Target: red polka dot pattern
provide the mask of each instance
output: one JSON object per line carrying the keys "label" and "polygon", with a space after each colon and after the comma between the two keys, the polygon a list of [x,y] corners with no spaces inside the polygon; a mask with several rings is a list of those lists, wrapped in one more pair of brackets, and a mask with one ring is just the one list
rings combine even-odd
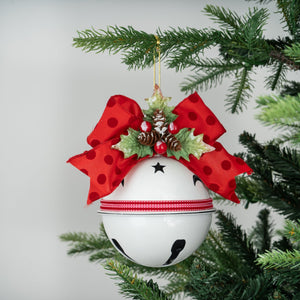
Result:
{"label": "red polka dot pattern", "polygon": [[228,182],[228,186],[231,188],[236,188],[236,183],[235,179],[233,179]]}
{"label": "red polka dot pattern", "polygon": [[197,103],[199,100],[200,99],[196,96],[192,95],[188,98],[192,103]]}
{"label": "red polka dot pattern", "polygon": [[213,113],[205,104],[196,92],[185,99],[176,106],[172,112],[179,116],[176,120],[176,124],[181,128],[195,128],[194,135],[204,134],[208,136],[207,141],[213,143],[226,131],[222,125]]}
{"label": "red polka dot pattern", "polygon": [[210,137],[208,135],[204,134],[203,139],[204,142],[206,143],[210,143]]}
{"label": "red polka dot pattern", "polygon": [[[119,139],[114,139],[104,143],[102,143],[91,151],[73,157],[69,159],[69,162],[90,177],[90,190],[87,202],[88,204],[111,193],[119,184],[132,167],[138,163],[138,159],[124,159],[122,151],[112,150],[111,146],[117,143]],[[95,153],[95,158],[92,160],[88,159],[87,155],[91,153]]]}
{"label": "red polka dot pattern", "polygon": [[115,167],[115,172],[118,176],[119,175],[123,172],[122,171],[119,167]]}
{"label": "red polka dot pattern", "polygon": [[100,196],[97,192],[92,192],[89,194],[89,198],[90,202],[92,202],[97,200],[101,197]]}
{"label": "red polka dot pattern", "polygon": [[206,118],[206,123],[209,125],[214,125],[216,122],[216,120],[214,116],[210,115]]}
{"label": "red polka dot pattern", "polygon": [[92,132],[87,139],[88,143],[94,148],[93,140],[97,140],[101,143],[103,143],[119,136],[124,133],[124,132],[128,127],[132,127],[133,129],[137,130],[140,123],[143,118],[143,113],[139,105],[133,100],[121,95],[117,95],[110,98],[104,111],[99,121]]}
{"label": "red polka dot pattern", "polygon": [[224,170],[228,170],[231,168],[231,164],[230,161],[226,160],[225,160],[223,161],[222,161],[221,166]]}
{"label": "red polka dot pattern", "polygon": [[95,159],[96,155],[95,149],[94,151],[93,149],[87,152],[86,153],[86,157],[88,160],[92,160]]}
{"label": "red polka dot pattern", "polygon": [[237,163],[236,157],[229,154],[223,147],[220,143],[216,142],[211,145],[217,150],[203,154],[199,160],[192,156],[190,156],[190,162],[186,162],[182,159],[179,161],[182,163],[198,176],[207,187],[225,198],[230,200],[236,203],[240,203],[238,199],[234,192],[236,185],[235,177],[240,174],[246,172],[250,174],[252,170],[249,167],[246,163],[241,164]]}
{"label": "red polka dot pattern", "polygon": [[204,166],[203,171],[206,175],[211,175],[213,171],[211,167],[208,166]]}
{"label": "red polka dot pattern", "polygon": [[95,139],[93,140],[92,140],[90,144],[93,148],[100,144],[100,141],[96,139]]}
{"label": "red polka dot pattern", "polygon": [[214,147],[216,152],[220,152],[223,148],[221,144],[217,142],[212,146]]}
{"label": "red polka dot pattern", "polygon": [[106,180],[106,175],[104,174],[99,174],[97,178],[97,182],[100,184],[105,184]]}
{"label": "red polka dot pattern", "polygon": [[108,119],[107,124],[109,127],[114,128],[118,125],[118,120],[114,117],[112,117]]}
{"label": "red polka dot pattern", "polygon": [[239,157],[236,157],[235,159],[238,164],[243,165],[246,163]]}
{"label": "red polka dot pattern", "polygon": [[210,189],[215,192],[218,192],[219,188],[220,189],[219,185],[215,184],[210,184],[209,186],[209,190]]}
{"label": "red polka dot pattern", "polygon": [[113,157],[110,155],[106,155],[104,158],[105,163],[109,165],[112,165],[113,163]]}
{"label": "red polka dot pattern", "polygon": [[115,187],[117,187],[120,183],[120,181],[118,180],[114,180],[116,181],[113,181],[112,185]]}
{"label": "red polka dot pattern", "polygon": [[194,112],[189,112],[188,114],[188,118],[192,121],[193,121],[197,120],[198,117],[196,113]]}

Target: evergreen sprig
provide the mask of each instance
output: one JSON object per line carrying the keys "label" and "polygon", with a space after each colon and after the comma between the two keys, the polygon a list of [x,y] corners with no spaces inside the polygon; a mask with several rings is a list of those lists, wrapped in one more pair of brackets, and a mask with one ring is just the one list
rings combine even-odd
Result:
{"label": "evergreen sprig", "polygon": [[300,218],[300,155],[298,151],[292,149],[279,147],[271,142],[264,145],[258,143],[254,135],[244,132],[240,137],[240,141],[250,152],[243,156],[254,171],[253,175],[247,178],[243,177],[238,179],[237,191],[241,198],[251,202],[259,202],[267,204],[291,220],[296,220]]}
{"label": "evergreen sprig", "polygon": [[297,0],[277,0],[277,6],[279,10],[282,15],[282,20],[285,24],[285,28],[289,33],[295,40],[299,40],[300,38],[300,8],[299,1]]}
{"label": "evergreen sprig", "polygon": [[155,282],[151,279],[147,281],[137,277],[128,266],[119,263],[115,261],[110,261],[106,264],[105,269],[109,271],[108,273],[111,277],[121,280],[118,283],[120,289],[120,293],[124,295],[127,298],[137,299],[144,300],[168,300],[170,299],[159,287]]}
{"label": "evergreen sprig", "polygon": [[[297,69],[298,44],[292,42],[298,38],[299,28],[299,11],[296,1],[277,1],[278,9],[283,16],[283,20],[294,40],[287,37],[272,40],[264,38],[264,28],[267,22],[269,13],[266,8],[251,8],[243,17],[231,10],[223,7],[208,5],[204,8],[204,13],[208,15],[216,24],[220,25],[218,29],[214,28],[171,28],[163,31],[158,28],[153,35],[137,30],[130,26],[126,27],[111,26],[104,30],[87,29],[78,33],[78,37],[74,38],[74,46],[82,48],[86,52],[93,51],[97,53],[107,51],[113,54],[122,53],[122,61],[130,68],[145,68],[153,65],[153,55],[157,55],[159,50],[162,60],[166,62],[167,67],[173,68],[177,71],[189,68],[195,73],[187,77],[181,86],[182,91],[189,92],[199,89],[205,89],[221,83],[224,77],[231,77],[233,82],[226,100],[228,108],[233,113],[242,111],[246,106],[247,101],[251,96],[253,88],[253,83],[250,76],[256,67],[264,66],[270,69],[270,73],[267,77],[266,85],[273,90],[283,82],[288,68]],[[199,58],[205,51],[216,46],[220,53],[217,57],[209,59]]]}
{"label": "evergreen sprig", "polygon": [[300,63],[300,42],[290,45],[292,46],[289,47],[288,45],[284,50],[284,54],[289,57],[293,59],[296,63]]}
{"label": "evergreen sprig", "polygon": [[285,236],[286,238],[290,240],[294,248],[295,248],[300,250],[300,220],[295,221],[287,220],[285,221],[285,225],[282,231],[279,231],[281,235]]}
{"label": "evergreen sprig", "polygon": [[227,96],[226,103],[227,101],[226,105],[230,108],[232,113],[235,113],[243,110],[243,107],[247,106],[246,105],[247,99],[249,99],[251,93],[253,88],[253,84],[252,84],[248,69],[247,68],[243,68],[240,72],[235,75],[235,79],[232,84],[229,90],[230,92]]}
{"label": "evergreen sprig", "polygon": [[72,255],[89,254],[90,256],[90,261],[101,261],[107,259],[107,257],[114,257],[117,253],[116,251],[109,241],[105,233],[103,225],[101,223],[100,230],[100,234],[93,234],[81,232],[73,233],[67,233],[60,235],[60,240],[69,243],[68,255]]}
{"label": "evergreen sprig", "polygon": [[286,80],[286,74],[288,69],[286,65],[284,65],[284,63],[280,61],[274,61],[273,65],[271,66],[270,67],[270,72],[271,74],[265,79],[265,83],[266,87],[271,89],[273,92],[276,88],[277,87],[283,85],[283,84]]}
{"label": "evergreen sprig", "polygon": [[273,269],[280,268],[284,268],[288,267],[293,268],[298,268],[300,273],[300,251],[296,250],[292,251],[272,250],[274,251],[268,251],[262,255],[260,255],[257,261],[262,266],[267,269],[271,268]]}
{"label": "evergreen sprig", "polygon": [[[128,65],[129,68],[133,68],[137,66],[147,67],[153,63],[153,53],[157,46],[157,41],[154,34],[149,34],[143,31],[136,30],[131,26],[126,27],[110,26],[105,30],[97,30],[93,28],[82,31],[78,31],[78,37],[73,39],[73,45],[78,48],[82,48],[86,52],[90,52],[92,51],[98,53],[106,51],[112,54],[115,54],[121,51],[124,53],[123,62]],[[145,55],[145,53],[150,53],[150,55]]]}
{"label": "evergreen sprig", "polygon": [[249,274],[259,272],[259,270],[254,262],[257,256],[255,249],[253,248],[253,244],[249,241],[247,235],[241,228],[241,226],[237,225],[231,214],[224,215],[226,214],[221,211],[217,211],[217,215],[218,221],[216,222],[218,226],[222,233],[222,238],[226,244],[235,254],[241,258],[243,263],[247,266]]}
{"label": "evergreen sprig", "polygon": [[[275,296],[284,299],[291,299],[292,295],[297,293],[297,284],[298,274],[295,280],[290,280],[289,284],[285,281],[288,277],[287,272],[275,273],[265,272],[257,263],[257,253],[263,253],[263,249],[273,249],[274,245],[271,242],[273,225],[270,220],[269,210],[262,209],[259,213],[259,218],[256,230],[251,233],[252,240],[261,242],[256,242],[251,245],[250,236],[247,236],[235,222],[232,216],[219,212],[217,215],[217,222],[221,229],[220,233],[210,232],[208,237],[196,252],[197,258],[194,262],[190,272],[190,278],[187,283],[186,292],[195,299],[271,299]],[[268,241],[265,245],[262,236],[266,236]],[[223,229],[227,226],[226,230]]]}
{"label": "evergreen sprig", "polygon": [[300,250],[299,252],[300,246],[300,220],[296,221],[286,220],[284,228],[280,233],[292,242],[293,249],[282,251],[284,250],[278,249],[274,249],[271,251],[266,250],[266,253],[261,254],[257,260],[258,264],[262,266],[263,268],[268,269],[287,269],[285,268],[297,269],[300,273]]}
{"label": "evergreen sprig", "polygon": [[299,93],[300,95],[300,82],[292,81],[287,81],[285,85],[283,85],[280,95],[281,96],[283,97],[288,95],[293,96],[298,96]]}
{"label": "evergreen sprig", "polygon": [[182,84],[182,91],[187,92],[192,92],[198,89],[202,90],[206,90],[216,85],[221,83],[226,76],[235,74],[237,70],[241,69],[244,66],[240,63],[234,63],[222,62],[216,59],[211,59],[203,60],[197,59],[189,62],[189,66],[194,66],[192,68],[196,70],[200,68],[201,72],[195,71],[197,72],[193,75],[188,76]]}
{"label": "evergreen sprig", "polygon": [[258,215],[258,219],[255,224],[249,237],[250,240],[252,241],[259,253],[263,253],[266,251],[270,250],[272,245],[272,238],[274,234],[273,224],[270,219],[270,212],[271,211],[266,208],[260,211]]}

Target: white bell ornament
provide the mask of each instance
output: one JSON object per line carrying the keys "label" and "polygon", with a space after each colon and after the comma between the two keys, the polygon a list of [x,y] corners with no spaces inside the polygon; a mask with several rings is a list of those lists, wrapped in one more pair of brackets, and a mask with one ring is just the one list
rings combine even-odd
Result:
{"label": "white bell ornament", "polygon": [[141,162],[132,168],[118,188],[108,196],[101,200],[100,212],[102,216],[105,230],[112,243],[119,252],[127,258],[139,264],[151,267],[161,267],[176,264],[190,256],[203,242],[209,230],[212,218],[213,208],[212,201],[205,187],[198,177],[176,160],[160,156],[155,156]]}

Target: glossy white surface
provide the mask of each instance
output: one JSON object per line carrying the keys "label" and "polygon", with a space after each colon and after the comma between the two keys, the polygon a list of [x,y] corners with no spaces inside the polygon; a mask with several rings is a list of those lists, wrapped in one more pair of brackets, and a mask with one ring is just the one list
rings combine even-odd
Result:
{"label": "glossy white surface", "polygon": [[[121,185],[112,193],[104,199],[119,200],[184,200],[205,199],[209,198],[207,190],[199,179],[194,185],[193,176],[194,174],[183,165],[177,161],[173,159],[160,156],[155,156],[155,157],[144,160],[133,167],[124,179],[124,187]],[[159,170],[155,172],[155,167],[158,163],[162,166],[163,172]]]}
{"label": "glossy white surface", "polygon": [[[183,260],[189,256],[201,245],[207,234],[211,223],[212,215],[212,210],[206,212],[190,213],[183,212],[167,213],[140,212],[136,213],[128,212],[118,213],[111,212],[107,213],[103,213],[103,223],[107,234],[114,245],[124,256],[139,264],[154,267],[161,267],[165,265],[170,265],[175,264]],[[111,194],[104,199],[119,200],[184,200],[205,199],[209,198],[207,190],[200,180],[194,181],[193,173],[176,160],[160,156],[156,156],[145,160],[135,166],[124,179],[124,187],[122,184]],[[174,258],[174,256],[169,260],[172,254],[172,245],[178,241],[185,246],[180,252],[177,248],[178,255]],[[162,167],[156,169],[154,166],[158,164]]]}
{"label": "glossy white surface", "polygon": [[126,255],[134,261],[139,264],[152,267],[162,267],[168,260],[172,254],[172,246],[176,240],[185,240],[185,245],[182,251],[180,251],[177,257],[167,265],[175,264],[185,259],[193,253],[201,244],[207,235],[211,223],[212,215],[212,212],[205,213],[175,214],[156,215],[112,214],[103,214],[103,221],[106,232],[111,240],[116,239],[126,254],[120,251],[126,258]]}

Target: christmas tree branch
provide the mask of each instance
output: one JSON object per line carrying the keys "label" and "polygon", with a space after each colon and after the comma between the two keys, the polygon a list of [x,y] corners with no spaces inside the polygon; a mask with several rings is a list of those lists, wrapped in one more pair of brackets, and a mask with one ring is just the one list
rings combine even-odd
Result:
{"label": "christmas tree branch", "polygon": [[273,235],[273,224],[270,220],[270,211],[267,209],[263,209],[259,212],[258,216],[258,220],[253,228],[249,238],[252,241],[259,253],[263,253],[271,249],[271,242]]}
{"label": "christmas tree branch", "polygon": [[248,279],[247,278],[246,286],[242,288],[242,292],[238,293],[239,297],[238,298],[242,300],[253,299],[269,299],[265,296],[268,295],[272,295],[274,292],[275,287],[273,283],[272,277],[264,274],[258,274]]}
{"label": "christmas tree branch", "polygon": [[227,105],[233,114],[234,113],[239,112],[243,110],[243,108],[246,104],[247,99],[250,97],[250,94],[252,90],[253,86],[250,80],[248,68],[244,68],[236,75],[236,79],[233,82],[230,88],[230,93],[227,95],[226,99]]}
{"label": "christmas tree branch", "polygon": [[298,0],[277,0],[277,6],[283,17],[282,18],[285,23],[286,23],[286,27],[291,35],[294,39],[298,39],[299,37],[299,26],[300,8]]}
{"label": "christmas tree branch", "polygon": [[300,251],[297,250],[291,251],[274,250],[272,251],[267,251],[266,253],[259,255],[259,257],[257,260],[258,264],[267,269],[288,268],[286,267],[293,268],[299,268],[299,272],[300,270]]}
{"label": "christmas tree branch", "polygon": [[213,269],[218,272],[225,272],[229,270],[233,273],[240,277],[246,272],[239,256],[235,253],[227,248],[222,238],[222,235],[214,231],[210,231],[205,241],[196,252],[196,254],[200,264],[204,266],[209,266],[209,268]]}
{"label": "christmas tree branch", "polygon": [[[276,69],[272,70],[273,74],[268,76],[267,85],[273,89],[284,80],[286,66],[292,66],[295,71],[298,67],[297,62],[293,62],[293,58],[283,53],[282,50],[291,45],[291,40],[287,39],[273,40],[264,39],[263,30],[268,18],[268,12],[265,8],[259,9],[254,7],[242,16],[229,9],[208,4],[203,10],[214,22],[220,25],[220,29],[173,28],[163,31],[158,28],[154,34],[149,34],[143,31],[139,31],[130,26],[126,27],[111,26],[104,30],[90,29],[78,32],[78,37],[74,38],[74,46],[82,48],[86,52],[93,51],[97,53],[105,51],[114,54],[121,52],[123,61],[129,68],[145,68],[153,65],[153,55],[157,55],[158,49],[162,59],[168,67],[179,71],[190,67],[196,74],[188,77],[182,85],[182,91],[189,92],[199,89],[204,89],[212,86],[221,83],[224,76],[233,76],[233,71],[242,70],[237,75],[231,87],[227,100],[229,108],[233,113],[241,111],[250,97],[252,90],[252,85],[249,75],[253,68],[260,66],[272,67],[272,62],[277,61]],[[217,47],[219,54],[217,58],[203,60],[198,57],[211,47]],[[290,6],[284,4],[281,0],[281,7]],[[295,55],[297,47],[292,50]],[[295,18],[291,14],[290,19]]]}
{"label": "christmas tree branch", "polygon": [[[281,52],[274,50],[273,49],[270,53],[270,57],[286,65],[292,69],[293,70],[300,70],[300,64],[296,64],[294,60],[288,57]],[[295,59],[300,59],[296,56],[299,54],[293,51],[289,51],[290,48],[285,48],[288,49],[286,52],[290,54],[289,56],[296,55]],[[293,50],[295,50],[294,48]]]}
{"label": "christmas tree branch", "polygon": [[300,60],[300,42],[296,43],[295,43],[290,46],[287,46],[284,50],[284,54],[289,57],[296,63],[298,63],[299,64],[295,66],[298,68],[294,68],[299,70],[300,68],[300,64],[299,66]]}
{"label": "christmas tree branch", "polygon": [[256,266],[254,262],[257,256],[256,252],[253,247],[252,243],[248,239],[246,233],[242,231],[241,226],[237,225],[234,220],[230,213],[226,215],[221,211],[217,211],[217,216],[218,220],[216,222],[222,233],[222,238],[227,247],[233,252],[240,257],[247,267],[250,273],[255,273],[260,272],[260,269]]}
{"label": "christmas tree branch", "polygon": [[109,271],[108,275],[115,279],[119,279],[118,284],[120,288],[120,293],[129,298],[130,296],[132,299],[149,300],[166,300],[170,299],[163,291],[159,289],[158,285],[151,279],[147,281],[137,277],[130,268],[115,261],[109,261],[106,265],[105,269]]}
{"label": "christmas tree branch", "polygon": [[80,47],[84,51],[88,52],[93,51],[97,53],[106,51],[106,50],[113,54],[115,54],[122,50],[126,51],[131,48],[138,48],[140,43],[150,51],[156,46],[156,40],[154,34],[148,34],[142,31],[135,30],[133,27],[129,26],[127,28],[115,26],[116,27],[111,26],[104,30],[89,29],[82,31],[78,31],[78,37],[73,39],[73,45],[76,47]]}
{"label": "christmas tree branch", "polygon": [[235,277],[234,277],[228,272],[216,272],[214,269],[207,265],[204,265],[196,259],[190,271],[190,277],[186,287],[186,294],[194,299],[200,299],[198,300],[207,299],[223,299],[226,294],[227,298],[231,293],[233,284],[237,285],[242,281]]}
{"label": "christmas tree branch", "polygon": [[[244,157],[254,171],[253,175],[249,178],[240,178],[237,188],[238,194],[243,198],[251,202],[262,202],[272,207],[282,214],[292,220],[296,220],[300,218],[299,176],[300,172],[299,163],[300,165],[299,153],[295,150],[291,150],[287,148],[282,149],[278,146],[269,143],[263,146],[258,143],[252,135],[245,132],[240,136],[240,142],[247,147],[250,153]],[[244,191],[240,187],[247,187]]]}
{"label": "christmas tree branch", "polygon": [[274,62],[274,64],[270,67],[272,74],[265,79],[265,86],[273,91],[274,90],[278,87],[282,85],[283,81],[284,83],[286,78],[286,73],[287,69],[283,62]]}
{"label": "christmas tree branch", "polygon": [[[76,233],[68,233],[60,235],[61,241],[68,242],[70,248],[68,251],[68,255],[88,254],[92,254],[98,253],[98,260],[106,259],[108,257],[113,257],[117,252],[112,246],[107,237],[104,231],[103,225],[101,225],[100,234],[92,234],[80,232]],[[91,261],[95,261],[95,259],[92,255],[90,258]]]}
{"label": "christmas tree branch", "polygon": [[287,81],[283,87],[281,91],[280,96],[284,97],[285,96],[289,95],[290,96],[298,96],[299,98],[298,94],[300,94],[300,83],[295,81]]}
{"label": "christmas tree branch", "polygon": [[211,88],[212,86],[222,82],[223,78],[233,71],[238,69],[241,66],[235,64],[233,65],[228,65],[220,66],[220,68],[214,68],[208,69],[207,73],[201,74],[192,75],[186,78],[186,81],[182,83],[181,88],[182,91],[187,92],[191,92],[195,90],[200,89],[205,90]]}
{"label": "christmas tree branch", "polygon": [[291,241],[294,248],[299,249],[300,249],[300,219],[296,221],[286,220],[285,223],[284,229],[281,231],[279,232]]}
{"label": "christmas tree branch", "polygon": [[206,5],[204,9],[204,11],[210,18],[221,26],[226,28],[229,30],[239,30],[240,27],[244,25],[242,20],[240,16],[237,13],[230,10],[226,10],[224,7],[220,7],[212,5]]}

